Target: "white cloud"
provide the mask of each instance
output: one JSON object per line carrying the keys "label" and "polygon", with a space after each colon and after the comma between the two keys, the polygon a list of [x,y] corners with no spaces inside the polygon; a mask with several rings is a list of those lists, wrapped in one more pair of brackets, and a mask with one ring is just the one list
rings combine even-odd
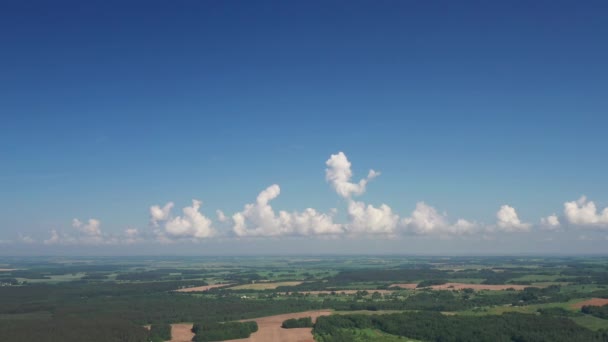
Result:
{"label": "white cloud", "polygon": [[212,226],[212,222],[199,211],[202,204],[202,202],[196,199],[192,200],[192,205],[193,206],[182,208],[183,216],[178,216],[165,222],[165,231],[170,235],[177,237],[207,238],[213,236],[215,232]]}
{"label": "white cloud", "polygon": [[95,219],[89,219],[87,223],[86,224],[82,222],[78,219],[74,218],[72,222],[72,226],[81,232],[87,235],[92,236],[100,236],[102,235],[100,227],[101,226],[101,222],[99,220]]}
{"label": "white cloud", "polygon": [[150,207],[149,212],[150,210],[151,221],[154,226],[158,226],[159,222],[168,220],[171,211],[174,206],[174,202],[169,202],[166,204],[161,208],[160,206],[156,205]]}
{"label": "white cloud", "polygon": [[497,226],[502,230],[508,232],[526,232],[530,230],[531,224],[521,222],[515,209],[508,205],[502,205],[496,215],[497,219]]}
{"label": "white cloud", "polygon": [[430,206],[423,202],[418,202],[415,209],[410,216],[402,219],[401,223],[407,231],[410,231],[416,234],[433,234],[450,235],[454,234],[459,235],[472,233],[477,226],[476,224],[463,219],[458,219],[456,223],[450,224],[446,214],[439,213],[434,207]]}
{"label": "white cloud", "polygon": [[352,177],[351,164],[343,152],[339,152],[338,154],[333,154],[326,162],[327,167],[326,172],[326,180],[331,183],[336,192],[343,198],[349,198],[354,195],[359,195],[365,192],[367,183],[372,179],[380,175],[380,173],[373,170],[369,171],[368,175],[365,179],[361,179],[358,183],[351,183],[350,180]]}
{"label": "white cloud", "polygon": [[293,229],[294,233],[301,235],[316,235],[339,234],[344,232],[342,225],[333,222],[333,215],[321,213],[312,208],[307,208],[303,213],[296,212],[289,214],[285,212],[281,211],[281,214],[284,218],[284,222]]}
{"label": "white cloud", "polygon": [[541,227],[548,230],[554,230],[560,227],[560,223],[558,217],[554,214],[553,214],[546,217],[541,218]]}
{"label": "white cloud", "polygon": [[55,229],[50,230],[50,237],[41,243],[48,245],[113,245],[139,242],[144,240],[139,235],[139,231],[135,228],[128,228],[121,234],[111,234],[103,233],[100,228],[101,222],[96,219],[89,219],[86,224],[76,218],[72,220],[72,226],[76,231],[76,233],[71,233],[61,232]]}
{"label": "white cloud", "polygon": [[349,222],[346,224],[347,232],[351,234],[386,234],[390,235],[394,234],[399,220],[399,216],[393,213],[392,209],[387,204],[381,204],[378,208],[371,205],[367,205],[363,202],[356,201],[348,199],[348,210]]}
{"label": "white cloud", "polygon": [[187,206],[182,209],[183,216],[172,217],[171,213],[174,203],[170,202],[166,203],[162,208],[158,205],[154,205],[149,208],[150,216],[150,221],[154,227],[160,227],[154,230],[157,241],[165,243],[171,242],[175,238],[179,239],[184,238],[200,239],[212,237],[216,234],[212,221],[201,213],[200,210],[203,201],[192,199],[192,206]]}
{"label": "white cloud", "polygon": [[566,219],[570,224],[582,226],[588,226],[600,228],[608,227],[608,208],[604,208],[601,213],[598,213],[595,203],[592,201],[588,201],[586,197],[582,196],[579,200],[570,202],[564,202],[564,214]]}
{"label": "white cloud", "polygon": [[233,223],[233,232],[238,236],[270,236],[293,235],[311,235],[338,234],[343,232],[341,225],[337,224],[333,222],[333,215],[329,214],[319,213],[314,209],[308,208],[303,212],[295,212],[291,213],[284,211],[280,211],[277,215],[269,202],[279,196],[280,192],[280,187],[274,184],[262,191],[258,195],[255,203],[245,205],[243,211],[235,213],[232,217]]}
{"label": "white cloud", "polygon": [[238,236],[279,236],[290,232],[285,229],[285,224],[282,224],[280,217],[276,215],[272,207],[268,202],[280,195],[280,188],[277,184],[273,184],[259,193],[255,203],[245,205],[244,210],[235,214],[232,216],[234,224],[233,229],[234,233]]}

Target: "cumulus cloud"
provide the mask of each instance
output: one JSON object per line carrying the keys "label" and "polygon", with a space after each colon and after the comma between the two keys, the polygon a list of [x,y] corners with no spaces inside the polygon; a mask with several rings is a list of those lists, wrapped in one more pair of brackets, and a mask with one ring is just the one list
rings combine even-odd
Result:
{"label": "cumulus cloud", "polygon": [[344,198],[349,198],[354,195],[359,195],[365,192],[367,183],[374,178],[380,175],[380,173],[373,170],[370,170],[367,177],[361,180],[357,183],[350,182],[352,177],[351,164],[343,152],[339,152],[338,154],[333,154],[326,162],[327,167],[326,172],[326,179],[333,187],[338,194],[339,195]]}
{"label": "cumulus cloud", "polygon": [[312,208],[308,208],[301,212],[294,212],[289,215],[285,212],[281,212],[281,216],[285,216],[285,223],[293,229],[294,233],[301,235],[316,235],[339,234],[343,233],[343,229],[342,225],[333,222],[333,213],[327,214],[318,212]]}
{"label": "cumulus cloud", "polygon": [[381,204],[378,208],[360,201],[348,200],[348,212],[349,222],[345,225],[349,234],[394,234],[399,220],[399,216],[393,213],[392,209],[387,204]]}
{"label": "cumulus cloud", "polygon": [[497,219],[497,224],[498,228],[504,231],[509,232],[526,232],[530,230],[531,224],[521,222],[515,209],[508,205],[502,205],[496,215]]}
{"label": "cumulus cloud", "polygon": [[304,212],[292,212],[280,211],[277,215],[269,202],[279,196],[280,192],[280,188],[277,184],[273,184],[264,190],[260,192],[256,199],[255,203],[246,204],[243,210],[232,215],[233,227],[233,232],[238,236],[274,236],[289,235],[338,234],[343,231],[341,225],[334,223],[332,214],[319,213],[315,209],[309,208],[305,209]]}
{"label": "cumulus cloud", "polygon": [[548,230],[552,230],[556,229],[560,227],[560,223],[558,217],[554,214],[541,218],[541,227]]}
{"label": "cumulus cloud", "polygon": [[438,213],[436,209],[420,201],[410,217],[400,218],[388,205],[382,204],[378,207],[351,199],[353,195],[363,194],[369,181],[381,174],[373,170],[369,171],[367,178],[363,179],[356,183],[350,181],[352,177],[351,163],[343,152],[332,155],[326,162],[326,179],[332,186],[338,195],[347,199],[348,206],[347,210],[349,221],[344,225],[349,234],[383,234],[392,235],[396,233],[398,228],[402,228],[406,231],[418,234],[442,234],[442,235],[471,233],[478,225],[460,218],[456,223],[451,224],[445,214]]}
{"label": "cumulus cloud", "polygon": [[89,219],[86,224],[76,218],[72,220],[73,231],[69,232],[61,231],[53,228],[50,232],[50,237],[42,241],[43,244],[50,245],[113,245],[138,242],[143,241],[139,235],[139,231],[135,228],[129,228],[120,234],[104,233],[101,229],[101,221],[96,219]]}
{"label": "cumulus cloud", "polygon": [[159,222],[168,220],[171,211],[174,206],[174,202],[169,202],[166,204],[161,208],[159,205],[154,205],[150,207],[150,212],[151,222],[154,226],[158,226]]}
{"label": "cumulus cloud", "polygon": [[416,234],[434,234],[449,235],[454,234],[459,235],[472,233],[475,229],[477,225],[476,224],[463,219],[458,219],[453,225],[449,222],[446,214],[439,213],[434,207],[430,206],[423,202],[418,202],[415,209],[409,217],[402,219],[401,223],[407,231],[410,231]]}
{"label": "cumulus cloud", "polygon": [[599,213],[596,206],[593,201],[588,201],[586,197],[582,196],[579,200],[570,202],[564,202],[564,215],[567,221],[571,224],[581,226],[587,226],[601,228],[608,227],[608,208],[605,208]]}
{"label": "cumulus cloud", "polygon": [[95,219],[89,219],[87,223],[84,223],[79,220],[80,219],[74,218],[72,222],[72,227],[76,228],[76,229],[85,234],[91,236],[100,236],[102,235],[100,227],[101,226],[101,222],[99,220]]}
{"label": "cumulus cloud", "polygon": [[162,207],[158,205],[154,205],[149,208],[150,220],[154,227],[162,227],[154,231],[158,241],[165,242],[171,242],[173,238],[185,238],[200,239],[212,237],[216,234],[212,221],[200,212],[202,201],[193,198],[191,206],[183,207],[181,216],[172,217],[171,212],[174,206],[174,202],[169,202]]}
{"label": "cumulus cloud", "polygon": [[[154,205],[149,207],[150,223],[154,230],[140,231],[135,228],[127,228],[123,233],[107,234],[101,231],[101,221],[92,218],[84,222],[76,218],[72,222],[73,231],[67,233],[51,229],[51,236],[42,242],[49,245],[82,243],[89,244],[134,243],[154,240],[168,243],[178,241],[204,239],[228,234],[239,237],[315,236],[354,235],[382,235],[393,236],[399,233],[406,233],[418,235],[461,235],[477,233],[490,234],[495,231],[514,232],[528,232],[533,225],[521,221],[515,209],[508,205],[502,205],[496,214],[497,223],[487,226],[463,219],[450,221],[446,214],[423,202],[418,202],[409,216],[399,216],[388,204],[373,205],[352,198],[364,194],[370,181],[378,176],[379,172],[370,170],[365,178],[353,182],[352,164],[343,152],[337,152],[326,161],[325,179],[344,201],[347,219],[342,223],[335,222],[336,210],[324,213],[312,208],[307,208],[301,211],[275,211],[271,204],[281,193],[280,185],[274,184],[261,191],[253,202],[245,205],[241,211],[228,216],[220,209],[215,211],[216,221],[224,231],[216,229],[213,222],[201,212],[202,201],[194,199],[191,205],[183,208],[180,216],[171,214],[175,203],[169,202],[162,206]],[[599,212],[594,202],[587,200],[584,196],[577,201],[564,203],[564,217],[559,219],[556,213],[540,219],[540,227],[544,229],[557,229],[563,224],[594,227],[608,227],[608,207]],[[21,237],[18,241],[27,242],[30,237]]]}

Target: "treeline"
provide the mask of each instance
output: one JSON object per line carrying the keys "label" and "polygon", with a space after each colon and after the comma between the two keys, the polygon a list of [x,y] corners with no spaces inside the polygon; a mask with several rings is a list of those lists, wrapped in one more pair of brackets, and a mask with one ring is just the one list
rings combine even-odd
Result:
{"label": "treeline", "polygon": [[258,324],[254,321],[249,321],[247,322],[241,322],[209,323],[207,322],[194,324],[192,330],[195,334],[193,341],[201,342],[214,341],[219,341],[244,338],[248,338],[252,333],[258,331]]}
{"label": "treeline", "polygon": [[608,303],[607,305],[599,306],[584,306],[581,308],[581,312],[587,314],[604,319],[608,319]]}
{"label": "treeline", "polygon": [[445,283],[449,282],[445,279],[435,279],[433,280],[425,280],[418,283],[416,287],[419,288],[429,287],[431,286],[447,284]]}
{"label": "treeline", "polygon": [[85,341],[90,342],[137,342],[148,341],[150,338],[150,332],[143,327],[120,319],[99,316],[95,320],[63,317],[51,319],[19,319],[15,320],[5,319],[0,319],[0,341],[34,341],[57,342]]}
{"label": "treeline", "polygon": [[456,342],[465,341],[473,342],[478,341],[513,342],[535,341],[572,342],[603,342],[608,341],[608,331],[594,332],[580,326],[566,318],[552,317],[513,313],[505,314],[499,316],[491,315],[478,317],[466,316],[447,316],[439,313],[427,312],[409,313],[382,315],[337,315],[318,317],[313,330],[317,341],[324,342],[345,342],[354,340],[355,329],[376,329],[391,334],[426,341]]}
{"label": "treeline", "polygon": [[282,324],[281,327],[286,329],[297,328],[304,328],[313,327],[312,317],[304,317],[302,318],[294,318],[285,320]]}
{"label": "treeline", "polygon": [[171,328],[170,324],[162,323],[158,324],[152,324],[150,328],[150,338],[152,342],[161,342],[171,340],[172,337],[171,332]]}

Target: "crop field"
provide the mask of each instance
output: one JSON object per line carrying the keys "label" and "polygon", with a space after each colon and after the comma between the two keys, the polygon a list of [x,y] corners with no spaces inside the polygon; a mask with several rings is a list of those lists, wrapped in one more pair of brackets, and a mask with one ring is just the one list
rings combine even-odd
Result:
{"label": "crop field", "polygon": [[254,319],[258,324],[259,330],[246,339],[228,340],[229,341],[257,342],[276,341],[312,342],[313,340],[312,328],[303,328],[285,329],[281,328],[281,325],[285,320],[295,318],[311,317],[313,323],[318,317],[332,314],[332,311],[328,310],[318,310],[316,311],[311,311],[262,317]]}
{"label": "crop field", "polygon": [[[227,336],[222,340],[234,340],[231,334],[241,331],[237,341],[433,341],[448,336],[459,336],[463,340],[477,340],[471,329],[481,326],[486,339],[500,340],[512,333],[511,328],[531,324],[549,341],[608,341],[608,320],[602,310],[608,303],[608,258],[598,257],[440,257],[371,256],[319,257],[285,257],[77,258],[73,259],[11,258],[1,260],[3,267],[0,273],[0,340],[43,340],[56,335],[56,340],[71,341],[70,336],[90,336],[90,341],[181,341],[204,340],[204,336]],[[311,327],[281,328],[284,319],[304,317],[319,318]],[[238,330],[243,322],[256,322],[256,328],[250,332]],[[104,331],[112,331],[121,338],[104,335]],[[437,326],[433,334],[424,326]],[[588,304],[598,309],[582,311]],[[196,324],[203,330],[192,331]],[[225,325],[232,331],[220,331]],[[449,330],[458,325],[461,330]]]}
{"label": "crop field", "polygon": [[171,324],[171,338],[170,342],[185,342],[192,341],[194,334],[191,330],[194,324],[188,323],[178,323],[176,324]]}

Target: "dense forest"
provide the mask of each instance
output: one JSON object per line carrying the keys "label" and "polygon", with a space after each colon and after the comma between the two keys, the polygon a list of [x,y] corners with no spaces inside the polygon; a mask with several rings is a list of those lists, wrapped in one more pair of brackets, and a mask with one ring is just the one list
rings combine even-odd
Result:
{"label": "dense forest", "polygon": [[304,317],[302,318],[294,318],[285,320],[282,324],[281,327],[285,329],[298,328],[306,328],[313,327],[313,323],[311,317]]}
{"label": "dense forest", "polygon": [[427,312],[378,315],[336,315],[319,317],[314,327],[314,332],[319,342],[349,342],[354,340],[355,329],[375,329],[391,334],[426,341],[455,342],[467,341],[472,342],[480,341],[507,342],[539,342],[543,341],[562,342],[603,342],[608,341],[608,332],[593,332],[577,325],[569,319],[562,318],[511,313],[498,316],[492,315],[478,317],[464,316],[447,316],[439,313]]}
{"label": "dense forest", "polygon": [[582,312],[586,314],[590,314],[590,315],[604,319],[608,319],[608,303],[607,305],[599,306],[583,306],[581,309]]}
{"label": "dense forest", "polygon": [[150,340],[153,342],[160,342],[167,341],[171,339],[171,328],[170,324],[164,323],[160,323],[158,324],[152,324],[150,328]]}
{"label": "dense forest", "polygon": [[230,322],[198,323],[194,324],[192,330],[195,334],[193,341],[199,342],[218,341],[245,338],[249,337],[250,335],[258,330],[258,324],[254,321],[249,321],[247,322]]}

